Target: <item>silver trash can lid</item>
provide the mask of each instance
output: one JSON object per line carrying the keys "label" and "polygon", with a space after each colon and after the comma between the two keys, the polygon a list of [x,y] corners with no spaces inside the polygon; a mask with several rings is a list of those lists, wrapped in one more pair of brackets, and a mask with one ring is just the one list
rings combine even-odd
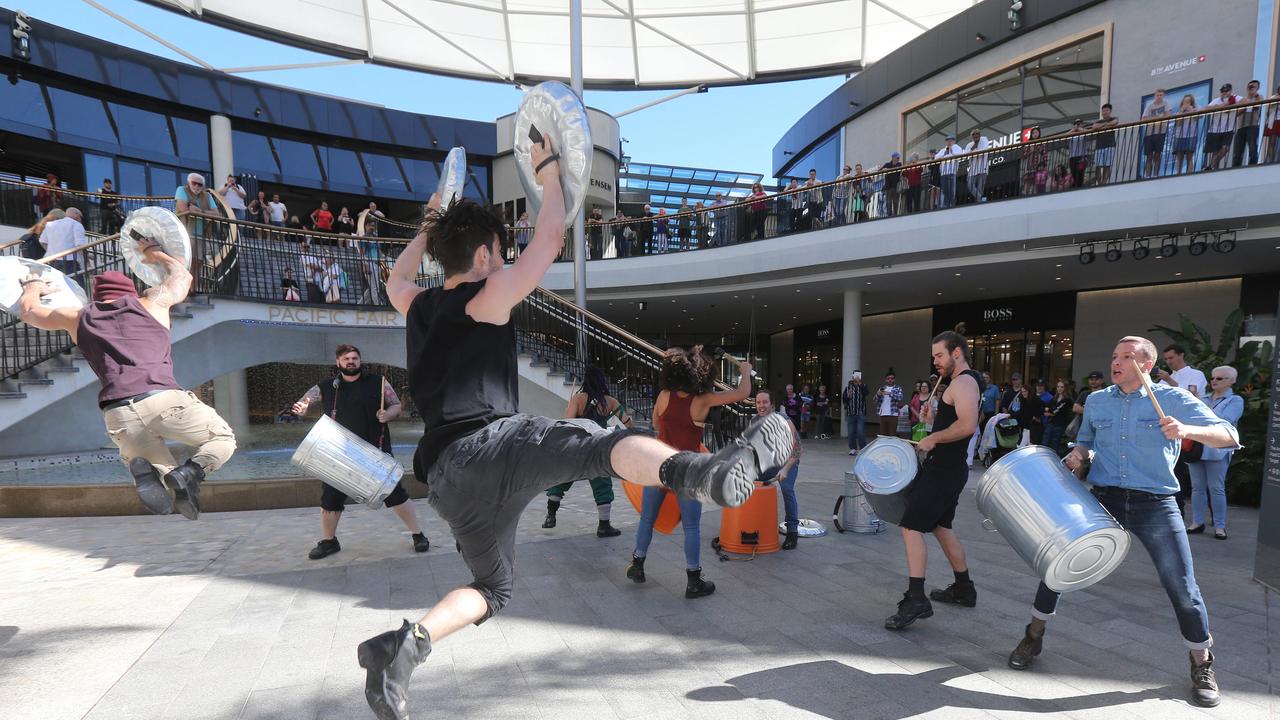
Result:
{"label": "silver trash can lid", "polygon": [[918,471],[918,459],[915,447],[906,441],[898,438],[880,437],[865,447],[856,458],[853,470],[863,488],[869,493],[884,495],[896,493],[910,484],[914,479]]}

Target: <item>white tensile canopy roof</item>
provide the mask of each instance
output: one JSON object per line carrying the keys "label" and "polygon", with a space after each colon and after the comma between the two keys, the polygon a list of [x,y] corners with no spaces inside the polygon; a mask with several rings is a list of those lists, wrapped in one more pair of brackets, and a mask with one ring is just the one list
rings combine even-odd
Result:
{"label": "white tensile canopy roof", "polygon": [[[686,87],[698,84],[718,85],[819,76],[859,70],[973,4],[976,0],[582,0],[584,86],[595,89]],[[570,77],[569,0],[148,0],[155,4],[280,42],[333,55],[440,74],[512,83]]]}

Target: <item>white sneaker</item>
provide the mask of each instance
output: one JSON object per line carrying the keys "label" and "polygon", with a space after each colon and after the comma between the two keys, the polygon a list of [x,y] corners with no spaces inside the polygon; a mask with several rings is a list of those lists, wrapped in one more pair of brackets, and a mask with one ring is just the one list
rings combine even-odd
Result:
{"label": "white sneaker", "polygon": [[853,456],[857,454],[857,450],[855,449],[848,451],[848,455]]}

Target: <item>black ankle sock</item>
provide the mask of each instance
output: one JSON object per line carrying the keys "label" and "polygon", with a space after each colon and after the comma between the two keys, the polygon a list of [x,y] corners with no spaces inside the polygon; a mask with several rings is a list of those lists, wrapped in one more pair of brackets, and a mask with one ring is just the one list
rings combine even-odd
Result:
{"label": "black ankle sock", "polygon": [[908,594],[914,598],[924,598],[924,577],[909,577],[909,583]]}
{"label": "black ankle sock", "polygon": [[968,570],[967,569],[963,571],[954,571],[955,579],[956,583],[961,584],[969,584],[971,582]]}
{"label": "black ankle sock", "polygon": [[663,462],[659,470],[659,478],[662,485],[674,491],[678,491],[683,484],[683,480],[687,469],[700,457],[698,453],[680,451]]}

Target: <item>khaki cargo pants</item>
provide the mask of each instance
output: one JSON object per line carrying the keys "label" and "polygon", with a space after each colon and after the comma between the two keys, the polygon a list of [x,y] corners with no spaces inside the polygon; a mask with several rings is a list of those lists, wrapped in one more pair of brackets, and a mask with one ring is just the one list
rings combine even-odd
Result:
{"label": "khaki cargo pants", "polygon": [[105,411],[104,416],[107,434],[120,450],[122,462],[127,466],[134,457],[143,457],[150,461],[162,475],[173,469],[177,464],[164,441],[169,440],[197,448],[192,460],[208,474],[218,469],[232,456],[236,447],[232,429],[212,408],[204,404],[191,392],[182,390],[168,390],[135,402]]}

